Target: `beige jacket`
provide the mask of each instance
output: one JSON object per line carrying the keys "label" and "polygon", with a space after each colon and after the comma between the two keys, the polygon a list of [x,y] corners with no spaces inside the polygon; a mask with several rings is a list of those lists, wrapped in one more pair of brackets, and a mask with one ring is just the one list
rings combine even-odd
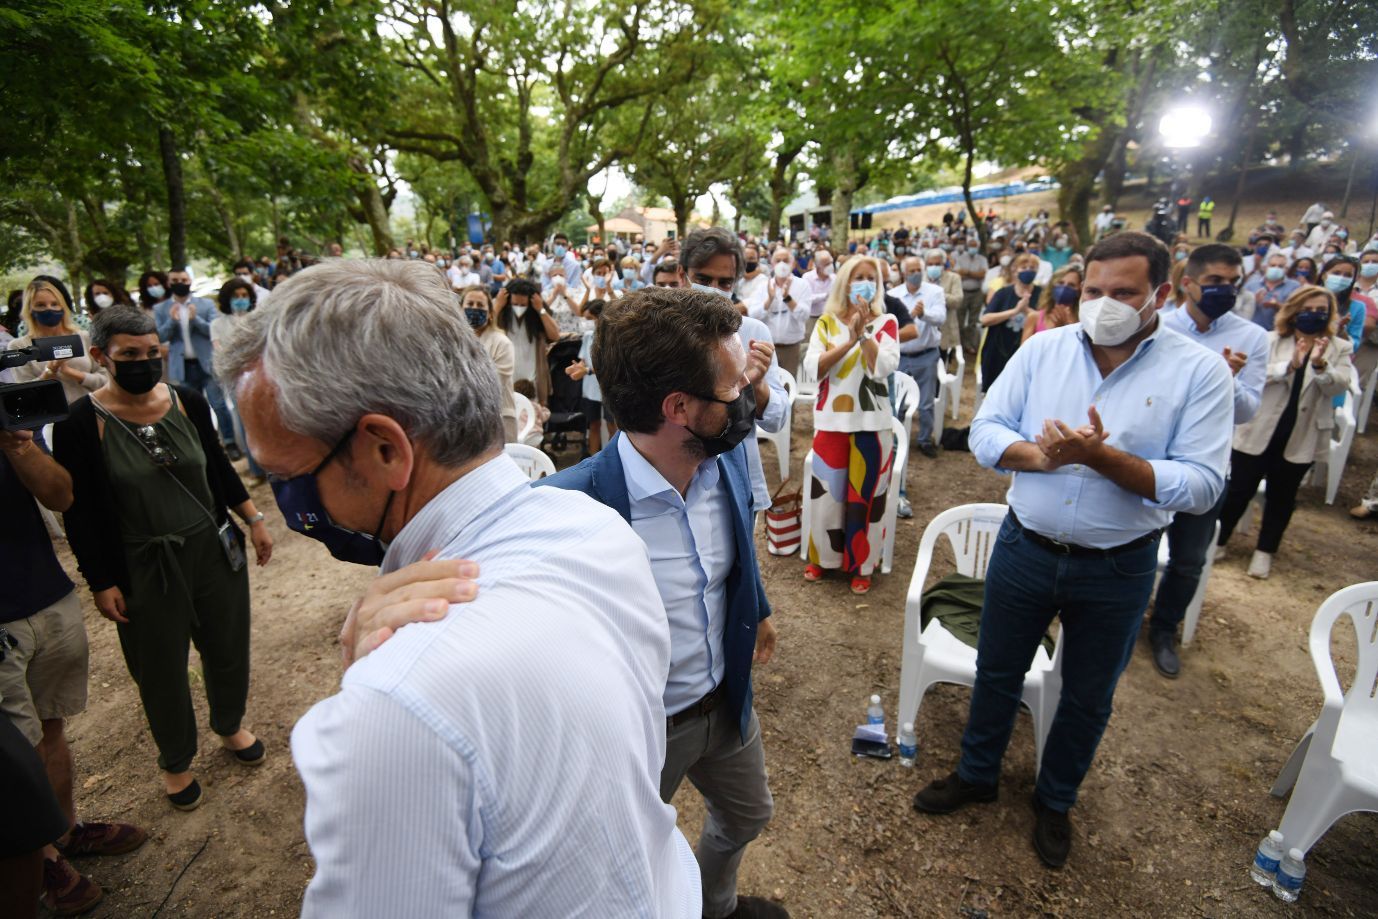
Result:
{"label": "beige jacket", "polygon": [[[1323,372],[1316,372],[1309,361],[1304,366],[1305,377],[1299,399],[1296,422],[1285,448],[1284,458],[1291,463],[1308,464],[1325,451],[1334,425],[1333,398],[1348,389],[1352,377],[1351,342],[1332,336],[1325,355],[1327,366]],[[1232,448],[1246,454],[1259,455],[1264,452],[1288,403],[1294,377],[1290,362],[1296,349],[1294,336],[1281,337],[1275,330],[1269,333],[1269,353],[1265,383],[1258,412],[1249,422],[1236,427]]]}

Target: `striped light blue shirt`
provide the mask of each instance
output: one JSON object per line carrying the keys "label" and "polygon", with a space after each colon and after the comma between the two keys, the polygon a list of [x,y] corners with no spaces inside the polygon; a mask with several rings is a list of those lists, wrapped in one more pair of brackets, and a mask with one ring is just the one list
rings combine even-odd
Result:
{"label": "striped light blue shirt", "polygon": [[1038,334],[1018,349],[985,398],[970,429],[969,447],[981,465],[995,469],[1006,450],[1015,443],[1035,441],[1047,419],[1061,420],[1073,429],[1088,424],[1087,408],[1095,404],[1112,446],[1149,462],[1155,474],[1155,499],[1139,497],[1086,466],[1069,465],[1050,472],[1016,472],[1006,500],[1026,528],[1061,542],[1096,548],[1112,548],[1167,525],[1176,510],[1199,514],[1211,509],[1222,490],[1233,430],[1233,381],[1223,359],[1159,323],[1153,334],[1139,344],[1129,360],[1104,377],[1093,359],[1090,342],[1078,325],[1068,326]]}
{"label": "striped light blue shirt", "polygon": [[530,488],[527,478],[503,455],[460,478],[420,510],[390,546],[382,568],[389,573],[439,548],[442,558],[476,559],[482,568],[477,600],[455,605],[441,622],[411,624],[345,673],[340,693],[317,704],[296,724],[291,747],[307,791],[306,835],[318,867],[302,906],[307,917],[453,916],[552,917],[698,917],[701,913],[700,878],[692,852],[658,793],[667,726],[661,697],[668,673],[670,648],[666,617],[642,542],[615,512],[574,491]]}
{"label": "striped light blue shirt", "polygon": [[[747,461],[753,496],[753,512],[769,508],[771,498],[764,474],[757,436],[757,427],[769,434],[780,432],[786,419],[788,396],[783,384],[777,359],[772,355],[771,363],[766,375],[766,382],[770,392],[770,401],[748,434]],[[749,355],[751,340],[773,342],[772,334],[765,322],[744,315],[739,331],[739,338],[744,351]]]}

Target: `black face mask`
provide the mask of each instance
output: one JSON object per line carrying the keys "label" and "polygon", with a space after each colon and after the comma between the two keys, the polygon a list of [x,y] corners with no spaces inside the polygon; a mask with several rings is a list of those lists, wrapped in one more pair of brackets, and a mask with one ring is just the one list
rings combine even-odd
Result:
{"label": "black face mask", "polygon": [[716,436],[706,436],[694,431],[690,427],[689,432],[699,441],[708,457],[713,457],[730,451],[743,442],[755,426],[755,415],[756,405],[754,391],[751,387],[747,386],[742,388],[737,399],[730,401],[726,401],[706,396],[695,396],[703,401],[720,403],[727,406],[728,421],[723,431]]}
{"label": "black face mask", "polygon": [[464,312],[467,320],[471,327],[476,331],[483,328],[488,323],[488,310],[484,308],[477,308],[465,307]]}
{"label": "black face mask", "polygon": [[170,283],[169,288],[170,292],[176,297],[186,297],[190,295],[191,291],[191,286],[187,283]]}
{"label": "black face mask", "polygon": [[149,359],[123,360],[111,360],[115,382],[130,395],[141,395],[150,392],[161,381],[162,371],[162,358],[151,358]]}
{"label": "black face mask", "polygon": [[756,271],[759,265],[759,261],[745,261],[745,269],[748,273]]}

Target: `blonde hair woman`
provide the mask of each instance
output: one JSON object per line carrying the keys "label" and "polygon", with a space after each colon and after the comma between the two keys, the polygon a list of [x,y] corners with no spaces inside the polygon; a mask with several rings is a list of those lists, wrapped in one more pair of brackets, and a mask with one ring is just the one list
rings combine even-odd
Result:
{"label": "blonde hair woman", "polygon": [[1265,477],[1268,483],[1257,546],[1247,572],[1251,577],[1268,578],[1272,560],[1295,507],[1297,491],[1315,459],[1328,446],[1334,422],[1332,398],[1346,391],[1352,378],[1351,342],[1335,335],[1337,311],[1336,297],[1326,288],[1306,285],[1293,293],[1278,310],[1268,336],[1269,350],[1266,378],[1259,409],[1250,421],[1235,428],[1230,475],[1220,521],[1219,545],[1223,548]]}
{"label": "blonde hair woman", "polygon": [[883,268],[876,258],[856,255],[843,264],[810,339],[803,365],[819,382],[814,424],[812,481],[804,484],[811,494],[806,580],[818,581],[828,569],[840,569],[851,576],[851,592],[863,595],[871,589],[870,577],[879,558],[883,532],[882,522],[894,453],[888,380],[899,364],[898,323],[884,308]]}
{"label": "blonde hair woman", "polygon": [[107,378],[85,353],[90,347],[90,336],[77,325],[70,294],[60,280],[40,274],[24,290],[21,313],[28,334],[9,342],[9,349],[28,348],[37,339],[56,336],[80,335],[83,348],[82,355],[65,360],[29,363],[13,369],[15,381],[57,380],[62,383],[68,404],[105,385]]}

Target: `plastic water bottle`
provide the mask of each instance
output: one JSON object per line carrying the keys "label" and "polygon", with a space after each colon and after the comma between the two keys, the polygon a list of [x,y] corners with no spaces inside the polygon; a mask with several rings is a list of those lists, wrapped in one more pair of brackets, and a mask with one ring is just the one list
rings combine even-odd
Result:
{"label": "plastic water bottle", "polygon": [[884,725],[885,721],[885,716],[880,695],[870,695],[869,704],[866,711],[868,724],[877,725]]}
{"label": "plastic water bottle", "polygon": [[1280,862],[1272,884],[1274,895],[1285,902],[1295,902],[1299,897],[1302,887],[1306,870],[1303,853],[1298,848],[1292,848]]}
{"label": "plastic water bottle", "polygon": [[1259,844],[1254,858],[1249,870],[1249,874],[1252,880],[1261,886],[1271,886],[1281,860],[1285,852],[1283,835],[1277,830],[1272,830]]}
{"label": "plastic water bottle", "polygon": [[903,724],[897,740],[900,760],[900,765],[904,767],[911,767],[915,765],[917,750],[917,742],[913,724],[907,722]]}

